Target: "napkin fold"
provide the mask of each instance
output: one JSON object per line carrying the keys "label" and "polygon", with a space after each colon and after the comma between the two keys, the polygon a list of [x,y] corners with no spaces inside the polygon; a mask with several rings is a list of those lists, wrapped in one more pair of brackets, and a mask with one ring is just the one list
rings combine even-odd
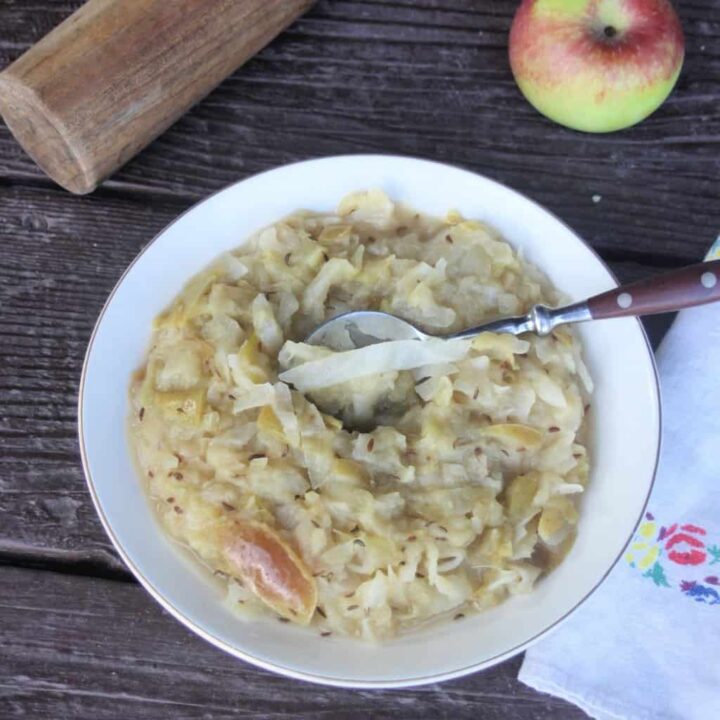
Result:
{"label": "napkin fold", "polygon": [[[657,352],[663,407],[663,444],[658,474],[645,516],[623,556],[601,587],[552,635],[527,651],[518,679],[533,688],[569,700],[597,720],[712,720],[720,715],[720,303],[681,311]],[[720,257],[720,236],[707,258]]]}

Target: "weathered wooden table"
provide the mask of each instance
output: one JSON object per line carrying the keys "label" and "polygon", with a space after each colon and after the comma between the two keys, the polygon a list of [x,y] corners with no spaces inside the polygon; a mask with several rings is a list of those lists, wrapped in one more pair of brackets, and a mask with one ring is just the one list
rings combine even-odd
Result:
{"label": "weathered wooden table", "polygon": [[[376,152],[418,155],[470,167],[518,189],[550,208],[588,239],[623,281],[699,259],[720,228],[720,4],[715,0],[676,0],[687,36],[687,61],[677,90],[657,114],[635,129],[608,136],[581,135],[549,123],[523,101],[511,77],[505,50],[515,0],[323,0],[309,13],[91,197],[73,197],[51,184],[17,146],[5,128],[0,128],[0,670],[0,718],[220,718],[240,716],[419,718],[584,718],[576,708],[528,689],[516,680],[519,658],[464,680],[412,690],[372,692],[325,689],[277,677],[235,660],[201,641],[164,613],[133,580],[111,547],[95,515],[81,472],[76,436],[77,388],[86,341],[106,296],[135,254],[172,218],[209,193],[257,171],[298,159],[339,153]],[[0,66],[4,66],[82,3],[77,0],[0,0]],[[647,323],[655,342],[663,334],[668,318]]]}

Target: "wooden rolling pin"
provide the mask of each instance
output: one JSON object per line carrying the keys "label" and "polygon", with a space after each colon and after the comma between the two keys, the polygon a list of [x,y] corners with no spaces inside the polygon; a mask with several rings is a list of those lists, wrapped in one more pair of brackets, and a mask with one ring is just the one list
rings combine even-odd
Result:
{"label": "wooden rolling pin", "polygon": [[309,7],[315,0],[90,0],[0,74],[0,111],[12,133],[37,164],[57,183],[74,193],[87,193],[137,153]]}

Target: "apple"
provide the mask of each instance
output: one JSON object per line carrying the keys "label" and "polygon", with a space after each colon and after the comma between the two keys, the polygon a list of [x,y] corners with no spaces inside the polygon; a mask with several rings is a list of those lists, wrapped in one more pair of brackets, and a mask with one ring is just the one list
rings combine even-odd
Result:
{"label": "apple", "polygon": [[660,106],[670,93],[680,73],[684,56],[684,36],[678,16],[668,0],[523,0],[517,11],[511,28],[509,48],[510,62],[515,79],[524,96],[538,111],[562,125],[586,132],[609,132],[628,127],[644,119]]}

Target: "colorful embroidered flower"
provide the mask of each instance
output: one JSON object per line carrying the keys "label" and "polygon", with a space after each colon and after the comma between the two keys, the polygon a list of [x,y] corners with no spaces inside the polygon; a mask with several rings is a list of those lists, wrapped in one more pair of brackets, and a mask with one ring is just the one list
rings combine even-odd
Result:
{"label": "colorful embroidered flower", "polygon": [[675,524],[669,528],[661,530],[660,539],[666,539],[665,548],[669,560],[682,565],[699,565],[705,562],[707,558],[704,542],[697,536],[703,536],[707,534],[703,528],[690,524],[685,524],[679,527]]}
{"label": "colorful embroidered flower", "polygon": [[655,564],[660,554],[661,546],[654,542],[657,530],[657,524],[651,519],[642,523],[639,527],[635,539],[630,545],[625,555],[626,561],[634,567],[637,567],[642,570],[646,570]]}
{"label": "colorful embroidered flower", "polygon": [[713,605],[720,604],[720,593],[714,589],[694,581],[682,581],[680,587],[681,591],[698,602]]}
{"label": "colorful embroidered flower", "polygon": [[[632,567],[642,570],[642,577],[649,579],[658,587],[679,589],[684,596],[706,605],[720,605],[720,575],[708,574],[708,566],[720,563],[720,543],[706,545],[707,531],[702,527],[691,524],[676,524],[658,527],[653,515],[647,512],[625,554],[625,558]],[[671,561],[671,566],[663,562],[665,556]]]}
{"label": "colorful embroidered flower", "polygon": [[717,545],[707,546],[707,549],[710,554],[712,558],[710,565],[717,564],[715,563],[720,563],[720,546]]}
{"label": "colorful embroidered flower", "polygon": [[671,587],[668,581],[663,567],[659,562],[655,562],[653,566],[646,571],[642,576],[652,580],[656,586],[663,587]]}

